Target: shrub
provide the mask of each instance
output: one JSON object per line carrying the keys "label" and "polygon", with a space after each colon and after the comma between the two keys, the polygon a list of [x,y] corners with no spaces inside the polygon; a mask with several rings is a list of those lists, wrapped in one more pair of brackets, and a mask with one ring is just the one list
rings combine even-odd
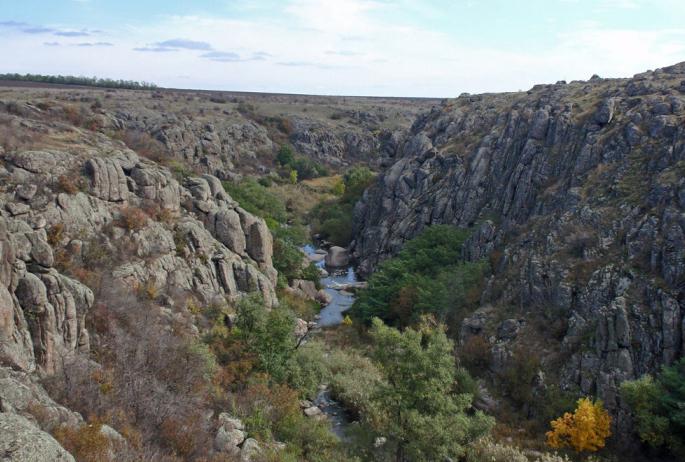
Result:
{"label": "shrub", "polygon": [[257,215],[266,219],[270,219],[277,223],[285,223],[287,219],[287,215],[285,205],[282,200],[253,178],[246,178],[238,182],[223,182],[224,188],[231,196],[235,200],[239,203],[241,207],[253,214]]}
{"label": "shrub", "polygon": [[126,146],[141,156],[157,162],[162,162],[169,159],[171,155],[167,149],[162,143],[145,132],[137,130],[125,130],[118,133],[117,137],[126,144]]}
{"label": "shrub", "polygon": [[485,337],[480,335],[475,335],[468,338],[458,350],[458,355],[461,362],[468,370],[476,374],[486,372],[492,361],[489,343]]}
{"label": "shrub", "polygon": [[289,368],[288,382],[290,386],[299,391],[300,395],[305,398],[314,399],[317,393],[319,385],[326,383],[330,380],[331,373],[324,349],[324,345],[317,341],[311,341],[298,348],[294,356]]}
{"label": "shrub", "polygon": [[100,462],[112,460],[110,457],[110,442],[106,436],[101,432],[103,422],[97,419],[94,419],[89,422],[82,424],[78,429],[63,425],[54,430],[53,435],[60,444],[80,462]]}
{"label": "shrub", "polygon": [[343,175],[342,182],[334,184],[334,193],[339,192],[342,196],[338,199],[317,204],[310,214],[313,232],[336,245],[347,246],[352,238],[352,230],[353,210],[356,203],[361,197],[364,190],[373,182],[374,174],[366,167],[355,167]]}
{"label": "shrub", "polygon": [[374,179],[374,174],[368,167],[362,166],[356,166],[346,172],[343,176],[344,189],[343,200],[349,203],[355,203],[362,195],[365,189],[371,185]]}
{"label": "shrub", "polygon": [[316,217],[314,224],[314,232],[321,235],[325,239],[336,245],[347,246],[352,238],[352,206],[345,204],[337,204],[333,202],[318,204],[312,212]]}
{"label": "shrub", "polygon": [[378,317],[391,324],[399,326],[407,326],[417,321],[422,314],[429,313],[436,315],[441,322],[450,321],[450,325],[458,325],[464,315],[476,307],[478,302],[478,297],[473,295],[479,293],[487,266],[486,262],[466,262],[462,260],[461,249],[468,232],[448,225],[435,225],[424,230],[420,235],[408,242],[397,256],[382,263],[368,281],[368,288],[361,291],[352,308],[351,315],[368,324],[373,317]]}
{"label": "shrub", "polygon": [[[187,446],[182,434],[177,441],[165,443],[173,426],[167,419],[173,418],[182,432],[193,436],[193,455],[185,460],[201,458],[211,446],[211,429],[204,419],[197,419],[209,412],[208,399],[211,383],[207,378],[212,375],[211,358],[207,348],[196,344],[190,333],[177,324],[172,330],[166,328],[167,324],[152,307],[110,284],[104,284],[95,307],[92,320],[98,341],[93,344],[93,357],[103,367],[101,372],[91,359],[77,356],[66,360],[61,371],[45,380],[44,384],[53,399],[82,414],[92,413],[113,419],[117,428],[134,439],[132,443],[143,451],[149,450],[158,454],[160,461]],[[151,460],[142,453],[127,459],[114,460]],[[92,460],[108,460],[96,457]]]}
{"label": "shrub", "polygon": [[469,446],[466,453],[466,462],[571,462],[567,456],[562,456],[547,453],[543,454],[532,461],[517,447],[500,444],[493,441],[489,438],[483,438],[478,440]]}
{"label": "shrub", "polygon": [[58,190],[67,194],[76,194],[81,189],[80,178],[78,177],[72,177],[64,175],[60,175],[57,179]]}
{"label": "shrub", "polygon": [[[304,157],[296,156],[292,148],[288,145],[284,144],[280,148],[276,156],[276,162],[285,169],[285,174],[287,174],[290,182],[294,184],[298,181],[315,178],[321,176],[329,175],[328,169],[310,159]],[[283,171],[280,173],[283,175]]]}
{"label": "shrub", "polygon": [[89,115],[86,110],[86,109],[82,107],[78,107],[74,105],[67,105],[63,107],[63,112],[65,119],[73,125],[78,126],[83,126]]}
{"label": "shrub", "polygon": [[147,225],[148,218],[144,211],[139,208],[131,206],[120,207],[119,211],[120,215],[118,221],[118,225],[130,231],[139,231]]}
{"label": "shrub", "polygon": [[49,228],[47,232],[47,241],[51,247],[57,247],[62,241],[64,237],[64,233],[65,227],[63,223],[57,223]]}
{"label": "shrub", "polygon": [[294,160],[294,154],[292,148],[288,145],[282,145],[279,150],[276,157],[277,162],[282,166],[290,165]]}
{"label": "shrub", "polygon": [[291,311],[284,309],[275,309],[267,311],[260,296],[251,295],[240,300],[237,307],[236,326],[237,330],[236,334],[245,344],[248,350],[255,354],[260,369],[268,374],[276,381],[281,383],[286,380],[288,369],[288,363],[295,350],[296,340],[293,334],[295,321]]}
{"label": "shrub", "polygon": [[290,310],[298,317],[307,321],[312,321],[319,312],[322,306],[316,301],[303,298],[287,291],[283,291],[278,294],[280,304],[285,308]]}
{"label": "shrub", "polygon": [[194,454],[201,452],[203,444],[207,444],[202,435],[198,435],[194,430],[200,427],[203,416],[198,413],[194,413],[184,419],[180,419],[174,416],[166,417],[162,422],[159,429],[161,437],[165,444],[174,454],[179,456],[186,460],[190,460]]}
{"label": "shrub", "polygon": [[514,403],[521,408],[533,402],[533,385],[535,376],[540,369],[541,365],[539,356],[536,352],[524,347],[520,347],[514,350],[511,360],[509,364],[501,375],[502,387],[505,394],[509,396]]}
{"label": "shrub", "polygon": [[370,416],[373,406],[372,401],[378,391],[383,379],[378,368],[370,359],[352,350],[339,350],[332,352],[328,361],[331,371],[330,385],[333,396],[343,404],[346,409],[358,415]]}
{"label": "shrub", "polygon": [[671,452],[681,457],[685,457],[685,357],[681,359],[669,367],[664,367],[656,379],[646,375],[637,380],[624,382],[621,386],[621,395],[631,408],[636,424],[636,430],[641,440],[654,447],[668,447]]}

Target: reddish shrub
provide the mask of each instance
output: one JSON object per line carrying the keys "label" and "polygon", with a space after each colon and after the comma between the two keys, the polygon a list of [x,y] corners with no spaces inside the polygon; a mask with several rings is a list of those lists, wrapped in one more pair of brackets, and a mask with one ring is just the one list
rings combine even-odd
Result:
{"label": "reddish shrub", "polygon": [[147,225],[148,217],[144,211],[139,208],[130,206],[120,208],[120,216],[118,221],[118,225],[128,230],[135,231],[142,229]]}
{"label": "reddish shrub", "polygon": [[103,423],[98,419],[93,419],[88,423],[84,424],[78,428],[73,428],[63,425],[54,430],[53,435],[58,442],[80,462],[97,462],[110,461],[110,442],[106,436],[100,431]]}

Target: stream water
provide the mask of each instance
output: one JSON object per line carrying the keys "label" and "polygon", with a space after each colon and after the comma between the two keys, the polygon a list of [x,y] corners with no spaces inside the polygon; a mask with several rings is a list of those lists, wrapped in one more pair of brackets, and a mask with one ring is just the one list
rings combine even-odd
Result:
{"label": "stream water", "polygon": [[[324,259],[314,263],[320,268],[325,269],[329,272],[329,275],[320,279],[321,284],[324,289],[331,297],[331,302],[322,309],[319,313],[320,317],[316,324],[321,327],[338,325],[342,322],[345,311],[349,309],[354,301],[354,295],[348,291],[334,289],[337,287],[357,282],[357,278],[353,267],[334,269],[326,268]],[[308,244],[303,247],[303,250],[307,256],[315,255],[318,251],[313,245]]]}
{"label": "stream water", "polygon": [[[326,268],[324,259],[315,262],[316,266],[327,271],[329,275],[320,279],[321,285],[331,298],[331,302],[320,311],[317,327],[323,327],[339,325],[343,320],[344,312],[350,308],[354,301],[354,294],[340,289],[338,287],[358,282],[352,266],[339,269]],[[313,404],[319,407],[327,417],[335,434],[342,440],[346,439],[346,429],[351,423],[344,408],[331,397],[330,391],[326,388],[319,391]],[[317,249],[310,243],[301,248],[308,257],[317,254]]]}

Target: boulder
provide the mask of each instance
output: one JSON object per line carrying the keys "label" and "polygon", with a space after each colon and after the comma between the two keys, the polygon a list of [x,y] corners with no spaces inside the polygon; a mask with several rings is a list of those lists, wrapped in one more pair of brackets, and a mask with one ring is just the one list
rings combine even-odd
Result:
{"label": "boulder", "polygon": [[317,296],[317,291],[316,286],[314,282],[309,280],[294,279],[291,283],[291,287],[303,295],[307,298],[311,300],[315,300]]}
{"label": "boulder", "polygon": [[241,462],[250,462],[254,461],[261,451],[261,448],[259,444],[254,438],[249,438],[244,441],[240,453],[240,458]]}
{"label": "boulder", "polygon": [[314,405],[304,409],[304,414],[308,417],[312,417],[312,418],[323,415],[323,411],[317,406]]}
{"label": "boulder", "polygon": [[214,446],[217,451],[235,454],[239,453],[240,451],[239,445],[242,444],[245,439],[246,435],[244,431],[237,429],[228,430],[222,426],[218,430],[214,440]]}
{"label": "boulder", "polygon": [[87,161],[85,165],[85,170],[91,179],[91,191],[93,195],[106,201],[117,202],[121,202],[126,200],[129,192],[126,177],[120,164],[115,160],[111,158],[103,158],[97,157]]}
{"label": "boulder", "polygon": [[239,454],[240,450],[239,446],[245,441],[246,435],[243,422],[239,419],[231,417],[230,415],[224,412],[224,413],[219,414],[218,418],[220,425],[215,436],[214,442],[214,446],[217,451],[223,452],[235,455]]}
{"label": "boulder", "polygon": [[336,268],[345,267],[349,265],[350,258],[347,249],[337,246],[331,246],[325,258],[325,262],[326,266]]}
{"label": "boulder", "polygon": [[25,418],[16,414],[4,412],[0,412],[0,455],[3,461],[12,462],[74,462],[74,458],[50,435],[42,430]]}
{"label": "boulder", "polygon": [[23,215],[29,213],[31,209],[28,204],[13,202],[9,202],[11,203],[7,203],[5,207],[9,213],[13,216]]}
{"label": "boulder", "polygon": [[35,195],[38,189],[38,187],[34,184],[20,184],[15,190],[16,197],[26,201],[30,201]]}
{"label": "boulder", "polygon": [[318,290],[315,298],[321,305],[325,306],[331,303],[332,299],[332,296],[327,292],[323,289],[319,289],[321,290]]}
{"label": "boulder", "polygon": [[303,337],[308,333],[309,327],[307,321],[303,320],[304,319],[297,318],[295,327],[294,332],[295,337],[299,339]]}

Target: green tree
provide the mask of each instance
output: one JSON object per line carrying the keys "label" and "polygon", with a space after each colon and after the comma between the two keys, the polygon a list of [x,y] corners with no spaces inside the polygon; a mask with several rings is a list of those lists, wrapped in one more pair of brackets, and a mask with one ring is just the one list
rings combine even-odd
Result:
{"label": "green tree", "polygon": [[367,166],[355,166],[343,175],[344,190],[343,197],[343,201],[354,204],[362,195],[365,189],[370,186],[374,179],[375,175]]}
{"label": "green tree", "polygon": [[636,430],[641,440],[654,447],[667,447],[675,454],[685,458],[685,358],[682,358],[670,367],[665,367],[655,380],[651,376],[646,375],[636,380],[624,382],[621,386],[621,395],[631,408],[634,416]]}
{"label": "green tree", "polygon": [[331,191],[340,197],[333,200],[320,203],[311,212],[312,229],[315,234],[319,234],[325,239],[336,245],[347,246],[352,238],[352,227],[354,206],[361,197],[364,191],[372,182],[374,178],[373,172],[366,167],[357,166],[347,171],[343,176],[341,181],[336,182]]}
{"label": "green tree", "polygon": [[282,166],[284,166],[292,164],[294,160],[294,154],[292,148],[288,145],[283,144],[280,148],[277,154],[276,159],[278,163]]}
{"label": "green tree", "polygon": [[447,337],[442,326],[432,327],[425,322],[417,329],[408,328],[402,332],[386,325],[377,317],[372,324],[371,336],[374,344],[373,357],[385,378],[374,398],[375,414],[372,418],[372,425],[378,433],[388,438],[388,447],[393,450],[396,461],[431,461],[463,457],[467,443],[487,434],[495,421],[479,411],[471,412],[472,395],[455,393],[455,377],[456,371],[453,356],[453,344]]}
{"label": "green tree", "polygon": [[293,334],[295,323],[295,319],[292,313],[285,309],[277,309],[267,310],[260,296],[251,295],[240,300],[237,307],[237,315],[236,320],[237,334],[245,343],[248,349],[256,355],[261,369],[266,372],[277,382],[282,382],[287,378],[288,364],[294,353],[296,346],[296,340]]}
{"label": "green tree", "polygon": [[367,289],[360,292],[352,310],[353,316],[368,324],[373,317],[379,317],[388,323],[400,327],[410,325],[418,320],[422,314],[428,313],[435,314],[441,322],[449,322],[450,326],[457,324],[466,312],[477,305],[484,273],[487,268],[486,262],[465,262],[462,258],[462,245],[468,235],[468,231],[447,225],[435,225],[426,229],[417,237],[407,242],[401,252],[393,258],[383,262],[369,279]]}

